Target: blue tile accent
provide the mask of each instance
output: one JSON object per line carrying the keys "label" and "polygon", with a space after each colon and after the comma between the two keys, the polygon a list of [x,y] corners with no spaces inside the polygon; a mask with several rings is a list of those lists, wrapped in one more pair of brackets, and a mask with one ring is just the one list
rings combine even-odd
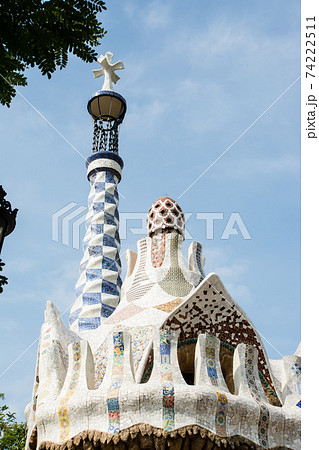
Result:
{"label": "blue tile accent", "polygon": [[108,172],[106,172],[106,182],[109,183],[115,183],[115,177],[114,173]]}
{"label": "blue tile accent", "polygon": [[118,270],[118,269],[117,265],[115,261],[107,257],[103,256],[102,261],[102,269],[108,269],[117,272]]}
{"label": "blue tile accent", "polygon": [[92,318],[79,318],[79,323],[78,321],[80,331],[87,330],[95,329],[99,327],[101,323],[100,318],[101,317],[94,317]]}
{"label": "blue tile accent", "polygon": [[119,401],[118,397],[114,397],[116,398],[108,398],[107,401],[107,405],[109,410],[119,410]]}
{"label": "blue tile accent", "polygon": [[104,211],[104,205],[106,205],[102,202],[97,202],[99,203],[93,203],[93,209],[94,213],[96,213]]}
{"label": "blue tile accent", "polygon": [[301,400],[299,400],[299,401],[296,405],[297,407],[301,408]]}
{"label": "blue tile accent", "polygon": [[113,339],[114,347],[117,347],[120,351],[120,355],[123,355],[124,353],[124,345],[123,336],[123,332],[117,332],[113,334]]}
{"label": "blue tile accent", "polygon": [[102,293],[106,293],[117,296],[119,294],[118,289],[116,285],[108,281],[104,280],[102,280]]}
{"label": "blue tile accent", "polygon": [[89,246],[88,249],[89,256],[96,257],[100,256],[102,252],[102,246]]}
{"label": "blue tile accent", "polygon": [[94,184],[94,188],[96,193],[105,191],[105,182],[95,182]]}
{"label": "blue tile accent", "polygon": [[216,378],[216,379],[218,378],[217,371],[216,369],[208,366],[207,368],[208,376],[211,378]]}
{"label": "blue tile accent", "polygon": [[172,386],[164,386],[163,389],[163,395],[166,396],[174,396],[174,387]]}
{"label": "blue tile accent", "polygon": [[118,267],[121,267],[121,261],[118,253],[115,258],[116,263],[120,266]]}
{"label": "blue tile accent", "polygon": [[77,288],[75,292],[76,298],[80,296],[83,292],[85,285],[84,283],[79,286]]}
{"label": "blue tile accent", "polygon": [[86,272],[86,281],[91,281],[97,278],[100,279],[102,278],[102,269],[87,269]]}
{"label": "blue tile accent", "polygon": [[104,225],[102,224],[92,224],[91,227],[91,232],[94,234],[103,234],[104,229]]}
{"label": "blue tile accent", "polygon": [[108,317],[114,312],[115,308],[110,306],[111,305],[108,305],[102,304],[101,315],[102,317],[106,318]]}
{"label": "blue tile accent", "polygon": [[105,192],[105,203],[114,204],[115,206],[116,202],[114,196],[110,194],[107,192]]}
{"label": "blue tile accent", "polygon": [[101,294],[99,293],[86,293],[88,294],[83,294],[83,305],[88,305],[101,303]]}
{"label": "blue tile accent", "polygon": [[160,354],[162,355],[166,354],[164,355],[169,355],[170,353],[170,345],[162,344],[160,346]]}
{"label": "blue tile accent", "polygon": [[103,246],[107,246],[117,248],[117,246],[116,242],[114,238],[108,235],[104,234],[103,237]]}
{"label": "blue tile accent", "polygon": [[115,221],[113,216],[110,214],[106,212],[104,212],[104,222],[105,224],[117,226],[117,222]]}
{"label": "blue tile accent", "polygon": [[75,320],[77,320],[81,311],[81,308],[78,309],[71,314],[70,314],[69,318],[69,322],[70,326]]}

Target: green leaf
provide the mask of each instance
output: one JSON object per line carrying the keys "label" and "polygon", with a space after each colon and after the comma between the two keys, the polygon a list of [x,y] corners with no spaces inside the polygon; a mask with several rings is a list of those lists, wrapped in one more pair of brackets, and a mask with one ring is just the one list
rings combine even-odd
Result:
{"label": "green leaf", "polygon": [[96,16],[106,9],[105,0],[48,0],[44,2],[40,0],[7,0],[0,3],[0,103],[9,107],[12,100],[16,93],[16,86],[27,86],[27,79],[24,73],[27,68],[37,66],[42,74],[50,78],[57,68],[66,68],[68,61],[68,52],[72,53],[86,62],[92,62],[98,57],[94,47],[98,45],[106,33]]}
{"label": "green leaf", "polygon": [[[25,422],[18,423],[15,417],[15,413],[11,413],[7,405],[2,405],[0,408],[0,450],[23,450],[25,446],[26,424]],[[0,393],[0,400],[4,401],[5,399],[4,394]]]}

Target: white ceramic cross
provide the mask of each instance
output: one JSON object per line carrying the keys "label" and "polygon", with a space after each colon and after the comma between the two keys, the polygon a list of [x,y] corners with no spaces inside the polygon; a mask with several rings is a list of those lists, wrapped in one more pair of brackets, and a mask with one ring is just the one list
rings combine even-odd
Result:
{"label": "white ceramic cross", "polygon": [[103,85],[102,90],[106,90],[113,91],[113,87],[112,82],[115,83],[121,78],[115,74],[115,70],[119,70],[124,69],[123,61],[119,61],[113,64],[112,65],[113,55],[111,52],[107,52],[104,56],[100,55],[97,61],[102,67],[101,69],[97,69],[93,70],[94,77],[97,78],[103,75],[105,76]]}

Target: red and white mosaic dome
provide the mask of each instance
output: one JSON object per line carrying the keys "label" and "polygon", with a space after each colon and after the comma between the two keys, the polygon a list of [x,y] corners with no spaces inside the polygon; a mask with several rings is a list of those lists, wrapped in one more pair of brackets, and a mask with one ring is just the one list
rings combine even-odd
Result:
{"label": "red and white mosaic dome", "polygon": [[184,237],[185,221],[184,215],[178,203],[169,197],[165,196],[155,201],[152,205],[148,213],[147,218],[147,227],[149,236],[151,237],[155,234],[161,233],[169,231],[175,230],[179,233]]}

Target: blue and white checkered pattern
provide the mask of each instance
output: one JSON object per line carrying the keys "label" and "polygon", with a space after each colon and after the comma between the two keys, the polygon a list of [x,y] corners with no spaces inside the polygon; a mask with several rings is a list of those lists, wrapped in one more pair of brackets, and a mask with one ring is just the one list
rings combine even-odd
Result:
{"label": "blue and white checkered pattern", "polygon": [[106,167],[97,171],[89,172],[91,187],[88,202],[88,212],[86,218],[86,232],[83,242],[84,255],[80,267],[80,276],[76,286],[76,300],[71,310],[69,320],[71,331],[83,331],[96,329],[101,325],[101,321],[112,313],[118,304],[121,285],[121,265],[119,255],[120,245],[119,230],[118,197],[117,184],[119,179],[112,170],[108,169],[106,160]]}

